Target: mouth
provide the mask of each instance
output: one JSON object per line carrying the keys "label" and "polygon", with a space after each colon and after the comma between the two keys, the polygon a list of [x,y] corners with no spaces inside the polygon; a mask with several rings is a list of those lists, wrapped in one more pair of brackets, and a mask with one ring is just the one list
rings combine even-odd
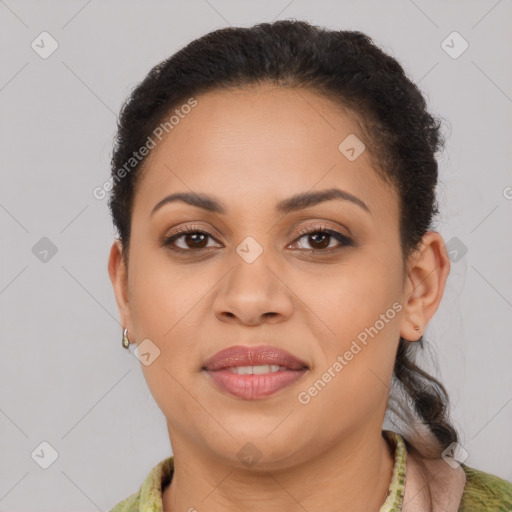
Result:
{"label": "mouth", "polygon": [[[250,346],[236,345],[220,351],[215,354],[204,363],[203,369],[210,371],[222,370],[228,368],[239,368],[267,366],[272,366],[274,369],[268,371],[279,371],[279,368],[275,368],[277,366],[286,370],[297,370],[308,369],[308,365],[303,361],[290,353],[282,349],[268,345]],[[262,373],[260,368],[256,373]]]}
{"label": "mouth", "polygon": [[280,390],[285,388],[298,381],[309,369],[306,363],[286,351],[267,345],[253,347],[241,346],[234,346],[219,352],[206,361],[202,369],[210,378],[212,383],[221,391],[246,400],[262,399],[275,393]]}

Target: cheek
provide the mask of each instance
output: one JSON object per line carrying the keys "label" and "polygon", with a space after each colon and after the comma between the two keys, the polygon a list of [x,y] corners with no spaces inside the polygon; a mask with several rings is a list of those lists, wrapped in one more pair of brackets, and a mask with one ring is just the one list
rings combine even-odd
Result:
{"label": "cheek", "polygon": [[[309,380],[298,391],[303,393],[298,400],[305,414],[310,418],[319,418],[326,425],[322,435],[335,437],[339,429],[349,429],[357,425],[368,423],[373,416],[382,412],[386,405],[399,336],[399,326],[398,319],[400,304],[396,301],[392,303],[382,295],[373,297],[373,302],[366,300],[364,294],[356,291],[349,297],[343,296],[325,303],[326,308],[330,308],[331,314],[325,321],[336,335],[329,334],[317,337],[318,343],[322,350],[321,357],[317,357],[317,364]],[[316,355],[320,356],[320,347]]]}
{"label": "cheek", "polygon": [[130,283],[132,293],[131,306],[137,326],[144,331],[139,334],[148,338],[150,333],[157,339],[163,339],[172,333],[173,326],[191,310],[201,294],[205,292],[205,286],[201,284],[201,280],[198,272],[191,273],[177,265],[170,262],[169,258],[165,258],[165,249],[139,251],[138,255],[134,255],[130,270],[132,277]]}
{"label": "cheek", "polygon": [[190,376],[197,372],[200,361],[196,346],[198,326],[196,308],[200,306],[200,300],[208,291],[207,280],[196,271],[192,277],[189,273],[180,272],[179,268],[168,263],[163,264],[155,257],[152,262],[148,257],[144,264],[134,264],[133,281],[132,313],[137,330],[138,340],[149,339],[158,349],[159,355],[150,365],[141,364],[146,382],[157,404],[167,417],[172,417],[178,409],[184,416],[195,414],[194,404],[185,388],[190,391],[189,384]]}
{"label": "cheek", "polygon": [[337,270],[332,267],[331,273],[304,286],[300,294],[307,298],[308,308],[322,321],[314,336],[318,341],[322,356],[317,358],[318,365],[315,371],[315,379],[321,376],[330,369],[337,376],[331,379],[329,374],[325,375],[325,381],[329,380],[329,392],[322,391],[325,400],[341,401],[348,407],[364,408],[375,404],[387,390],[392,372],[399,337],[401,304],[400,300],[400,269],[393,258],[365,256],[363,250],[356,258]]}
{"label": "cheek", "polygon": [[[297,275],[297,281],[294,286],[300,296],[305,298],[308,307],[323,320],[334,331],[333,335],[337,338],[345,339],[356,335],[365,328],[374,325],[381,315],[386,313],[401,296],[401,279],[397,260],[390,254],[380,253],[377,258],[377,248],[368,247],[354,252],[340,265],[332,265],[322,275],[315,275],[314,279],[306,279]],[[390,314],[396,317],[394,309]]]}
{"label": "cheek", "polygon": [[208,282],[196,272],[193,277],[180,275],[179,269],[166,265],[160,265],[147,261],[147,265],[134,264],[132,286],[131,309],[136,330],[137,342],[148,339],[155,345],[158,356],[149,366],[141,365],[150,389],[160,407],[165,407],[165,402],[169,400],[169,396],[178,397],[181,389],[178,383],[184,383],[197,371],[200,364],[198,351],[196,346],[198,327],[197,308],[201,308],[201,297],[208,293]]}

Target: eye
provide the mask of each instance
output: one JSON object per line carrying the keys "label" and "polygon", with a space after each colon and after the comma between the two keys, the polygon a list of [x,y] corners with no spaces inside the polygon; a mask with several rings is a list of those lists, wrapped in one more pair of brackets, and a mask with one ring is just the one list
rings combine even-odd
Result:
{"label": "eye", "polygon": [[[162,246],[170,246],[171,249],[177,251],[190,252],[207,248],[205,244],[208,240],[208,237],[213,238],[209,233],[193,226],[191,226],[180,230],[180,233],[165,237],[162,241]],[[184,243],[185,247],[176,246],[174,243],[183,238],[182,242]]]}
{"label": "eye", "polygon": [[[298,243],[302,239],[306,239],[311,248],[306,250],[314,252],[320,252],[329,253],[334,252],[344,247],[353,245],[352,240],[341,233],[334,230],[323,228],[317,226],[306,230],[302,236],[300,236],[294,244]],[[336,245],[336,240],[342,244]],[[300,248],[303,248],[300,243]]]}
{"label": "eye", "polygon": [[[290,247],[299,243],[299,249],[304,249],[300,240],[306,239],[311,248],[305,248],[306,251],[329,253],[342,249],[344,247],[353,245],[352,240],[338,231],[317,226],[305,230],[301,236],[288,247]],[[190,253],[194,251],[211,248],[213,246],[208,246],[208,238],[214,239],[211,234],[199,228],[192,226],[180,229],[180,232],[163,238],[161,244],[163,246],[169,246],[173,251]],[[181,247],[177,244],[178,240],[182,243]],[[337,239],[338,245],[332,245]]]}

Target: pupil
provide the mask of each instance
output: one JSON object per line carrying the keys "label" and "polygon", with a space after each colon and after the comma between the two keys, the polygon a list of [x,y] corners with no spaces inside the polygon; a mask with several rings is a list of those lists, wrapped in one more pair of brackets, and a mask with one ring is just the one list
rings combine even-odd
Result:
{"label": "pupil", "polygon": [[315,243],[318,245],[319,244],[321,246],[316,248],[323,248],[328,247],[329,243],[328,244],[328,239],[330,235],[326,234],[318,233],[316,234],[310,235],[310,238],[313,239],[316,237],[320,237],[324,239],[322,240],[324,241],[318,242],[314,242],[312,245],[314,246]]}
{"label": "pupil", "polygon": [[[201,246],[201,242],[204,242],[205,236],[204,234],[198,233],[193,233],[195,234],[190,234],[189,233],[188,238],[192,238],[194,240],[193,245],[196,247]],[[202,240],[198,240],[197,237],[201,237],[204,239]]]}
{"label": "pupil", "polygon": [[[328,247],[329,243],[329,239],[330,235],[323,233],[317,233],[315,234],[309,235],[310,240],[310,244],[316,248],[324,248]],[[202,248],[206,239],[205,235],[200,233],[195,233],[187,235],[187,240],[192,239],[192,245]],[[311,244],[311,240],[314,242]]]}

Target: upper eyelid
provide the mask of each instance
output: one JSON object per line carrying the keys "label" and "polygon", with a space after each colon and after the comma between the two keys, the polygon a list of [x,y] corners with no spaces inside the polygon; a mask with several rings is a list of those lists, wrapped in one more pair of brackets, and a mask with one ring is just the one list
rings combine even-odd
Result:
{"label": "upper eyelid", "polygon": [[[298,230],[297,234],[300,235],[308,234],[316,230],[321,231],[325,230],[326,231],[330,230],[339,232],[341,229],[340,227],[331,225],[324,222],[320,222],[320,223],[302,227]],[[347,235],[342,232],[340,234],[348,237],[352,235]]]}
{"label": "upper eyelid", "polygon": [[[334,226],[323,221],[318,221],[318,223],[301,227],[297,232],[298,235],[310,233],[313,230],[340,230],[341,228],[335,225]],[[212,235],[210,231],[217,231],[212,228],[195,225],[188,225],[183,227],[179,228],[175,231],[171,231],[168,236],[173,236],[181,234],[179,233],[187,234],[191,232],[203,232],[207,234]],[[291,226],[293,227],[288,231],[291,233],[295,230],[295,226]],[[348,231],[348,228],[344,228]]]}

